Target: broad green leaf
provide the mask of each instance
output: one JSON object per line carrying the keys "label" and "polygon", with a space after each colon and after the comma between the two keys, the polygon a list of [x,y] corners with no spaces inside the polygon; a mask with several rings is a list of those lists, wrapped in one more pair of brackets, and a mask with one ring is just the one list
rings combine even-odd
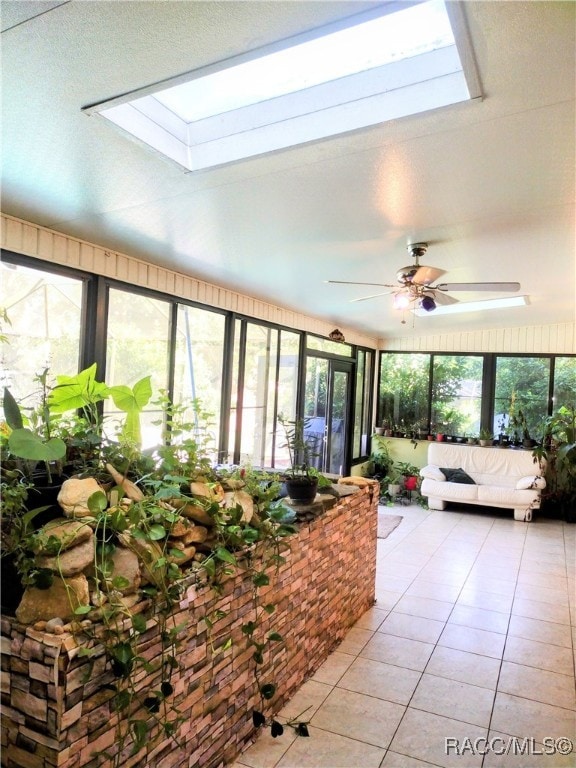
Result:
{"label": "broad green leaf", "polygon": [[88,614],[92,610],[91,606],[87,605],[82,605],[77,607],[74,611],[75,616],[76,615],[83,615]]}
{"label": "broad green leaf", "polygon": [[96,363],[72,377],[63,375],[56,376],[57,384],[49,394],[48,403],[50,410],[55,413],[62,413],[73,410],[78,410],[87,406],[95,404],[107,398],[110,391],[104,382],[97,382],[95,378],[96,374],[97,364]]}
{"label": "broad green leaf", "polygon": [[23,421],[21,412],[16,400],[9,390],[8,388],[4,388],[3,405],[5,421],[12,430],[23,429]]}
{"label": "broad green leaf", "polygon": [[36,434],[27,429],[23,428],[12,431],[8,439],[8,445],[11,452],[15,455],[21,458],[33,461],[42,461],[46,462],[57,461],[63,458],[66,454],[66,444],[59,438],[52,438],[45,442]]}

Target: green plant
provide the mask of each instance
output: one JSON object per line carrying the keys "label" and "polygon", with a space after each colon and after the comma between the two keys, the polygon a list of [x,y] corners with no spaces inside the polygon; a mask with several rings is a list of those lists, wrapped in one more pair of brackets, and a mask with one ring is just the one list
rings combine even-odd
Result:
{"label": "green plant", "polygon": [[405,477],[414,476],[418,477],[420,472],[419,468],[413,465],[408,462],[396,462],[395,467],[400,476]]}
{"label": "green plant", "polygon": [[3,404],[6,423],[10,430],[7,441],[7,448],[12,457],[23,460],[21,470],[30,476],[38,462],[42,462],[45,466],[48,477],[51,478],[51,466],[56,462],[61,463],[66,454],[66,443],[59,437],[54,436],[54,426],[51,419],[48,404],[48,395],[49,389],[47,381],[48,373],[47,369],[36,378],[41,386],[41,397],[39,406],[30,410],[29,414],[25,416],[16,400],[8,388],[4,388]]}
{"label": "green plant", "polygon": [[386,475],[390,467],[393,463],[393,460],[389,450],[390,443],[381,436],[379,435],[373,435],[371,441],[371,451],[370,460],[373,466],[374,475]]}
{"label": "green plant", "polygon": [[305,434],[305,430],[307,423],[306,419],[297,418],[293,420],[288,419],[282,414],[278,414],[278,423],[282,426],[285,438],[285,442],[282,446],[288,449],[290,468],[283,473],[288,477],[293,478],[298,478],[305,477],[311,480],[315,479],[311,464],[314,453],[306,440]]}
{"label": "green plant", "polygon": [[485,441],[489,441],[493,440],[493,435],[492,431],[484,428],[481,428],[479,434],[479,439]]}
{"label": "green plant", "polygon": [[109,387],[104,383],[96,381],[96,363],[74,376],[57,375],[54,387],[49,383],[49,369],[45,370],[35,378],[40,387],[38,404],[25,409],[20,406],[8,388],[4,389],[3,405],[6,422],[10,430],[7,439],[8,457],[20,462],[21,469],[30,476],[39,461],[43,463],[50,482],[53,468],[60,474],[64,463],[71,464],[74,471],[82,471],[97,464],[104,444],[102,419],[99,410],[103,401],[110,396],[116,407],[126,415],[118,433],[120,445],[138,448],[141,442],[140,413],[151,397],[150,377],[146,377],[135,384],[133,388],[123,385]]}

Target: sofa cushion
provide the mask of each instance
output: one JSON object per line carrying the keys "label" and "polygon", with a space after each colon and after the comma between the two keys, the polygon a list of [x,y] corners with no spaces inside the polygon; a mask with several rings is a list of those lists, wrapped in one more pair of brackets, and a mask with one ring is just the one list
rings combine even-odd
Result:
{"label": "sofa cushion", "polygon": [[538,475],[530,475],[521,478],[517,481],[515,487],[517,490],[538,489],[542,489],[546,487],[546,480],[542,477]]}
{"label": "sofa cushion", "polygon": [[[454,483],[444,481],[440,482],[429,479],[422,480],[421,492],[423,496],[434,497],[456,502],[475,502],[478,498],[478,491],[480,486],[468,484]],[[520,491],[516,493],[526,493]]]}
{"label": "sofa cushion", "polygon": [[420,470],[420,475],[421,477],[442,482],[446,480],[446,477],[443,473],[438,466],[429,464],[424,467]]}
{"label": "sofa cushion", "polygon": [[448,482],[451,482],[463,484],[476,484],[473,478],[469,475],[461,468],[445,468],[441,467],[440,471],[445,477]]}
{"label": "sofa cushion", "polygon": [[483,485],[478,487],[478,503],[486,505],[507,506],[518,509],[525,509],[533,508],[539,507],[540,491],[534,489],[528,490],[517,490],[507,487]]}

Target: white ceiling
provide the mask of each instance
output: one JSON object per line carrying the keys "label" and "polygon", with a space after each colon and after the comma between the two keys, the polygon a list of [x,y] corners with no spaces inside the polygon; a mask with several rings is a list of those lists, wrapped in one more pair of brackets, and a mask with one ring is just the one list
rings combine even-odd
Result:
{"label": "white ceiling", "polygon": [[[575,203],[575,2],[467,1],[464,7],[485,98],[197,174],[190,174],[126,137],[100,117],[83,114],[82,108],[373,7],[373,3],[357,1],[288,2],[167,0],[155,2],[92,1],[42,2],[2,0],[2,208],[5,213],[102,245],[376,337],[573,322],[576,308]],[[410,262],[405,244],[419,241],[432,243],[423,262],[446,270],[445,282],[519,281],[531,300],[528,307],[441,317],[433,314],[402,326],[389,296],[352,304],[349,300],[374,292],[361,287],[327,285],[324,279],[394,282],[397,269]],[[483,299],[495,294],[457,294],[460,300]]]}

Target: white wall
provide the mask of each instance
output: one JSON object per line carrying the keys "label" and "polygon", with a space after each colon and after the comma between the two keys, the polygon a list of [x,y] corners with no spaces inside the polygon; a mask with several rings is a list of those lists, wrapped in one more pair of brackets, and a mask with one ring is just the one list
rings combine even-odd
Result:
{"label": "white wall", "polygon": [[406,338],[388,339],[379,347],[383,350],[413,352],[460,352],[469,353],[474,352],[513,353],[548,353],[565,354],[576,353],[576,323],[563,323],[554,325],[521,327],[420,336]]}

